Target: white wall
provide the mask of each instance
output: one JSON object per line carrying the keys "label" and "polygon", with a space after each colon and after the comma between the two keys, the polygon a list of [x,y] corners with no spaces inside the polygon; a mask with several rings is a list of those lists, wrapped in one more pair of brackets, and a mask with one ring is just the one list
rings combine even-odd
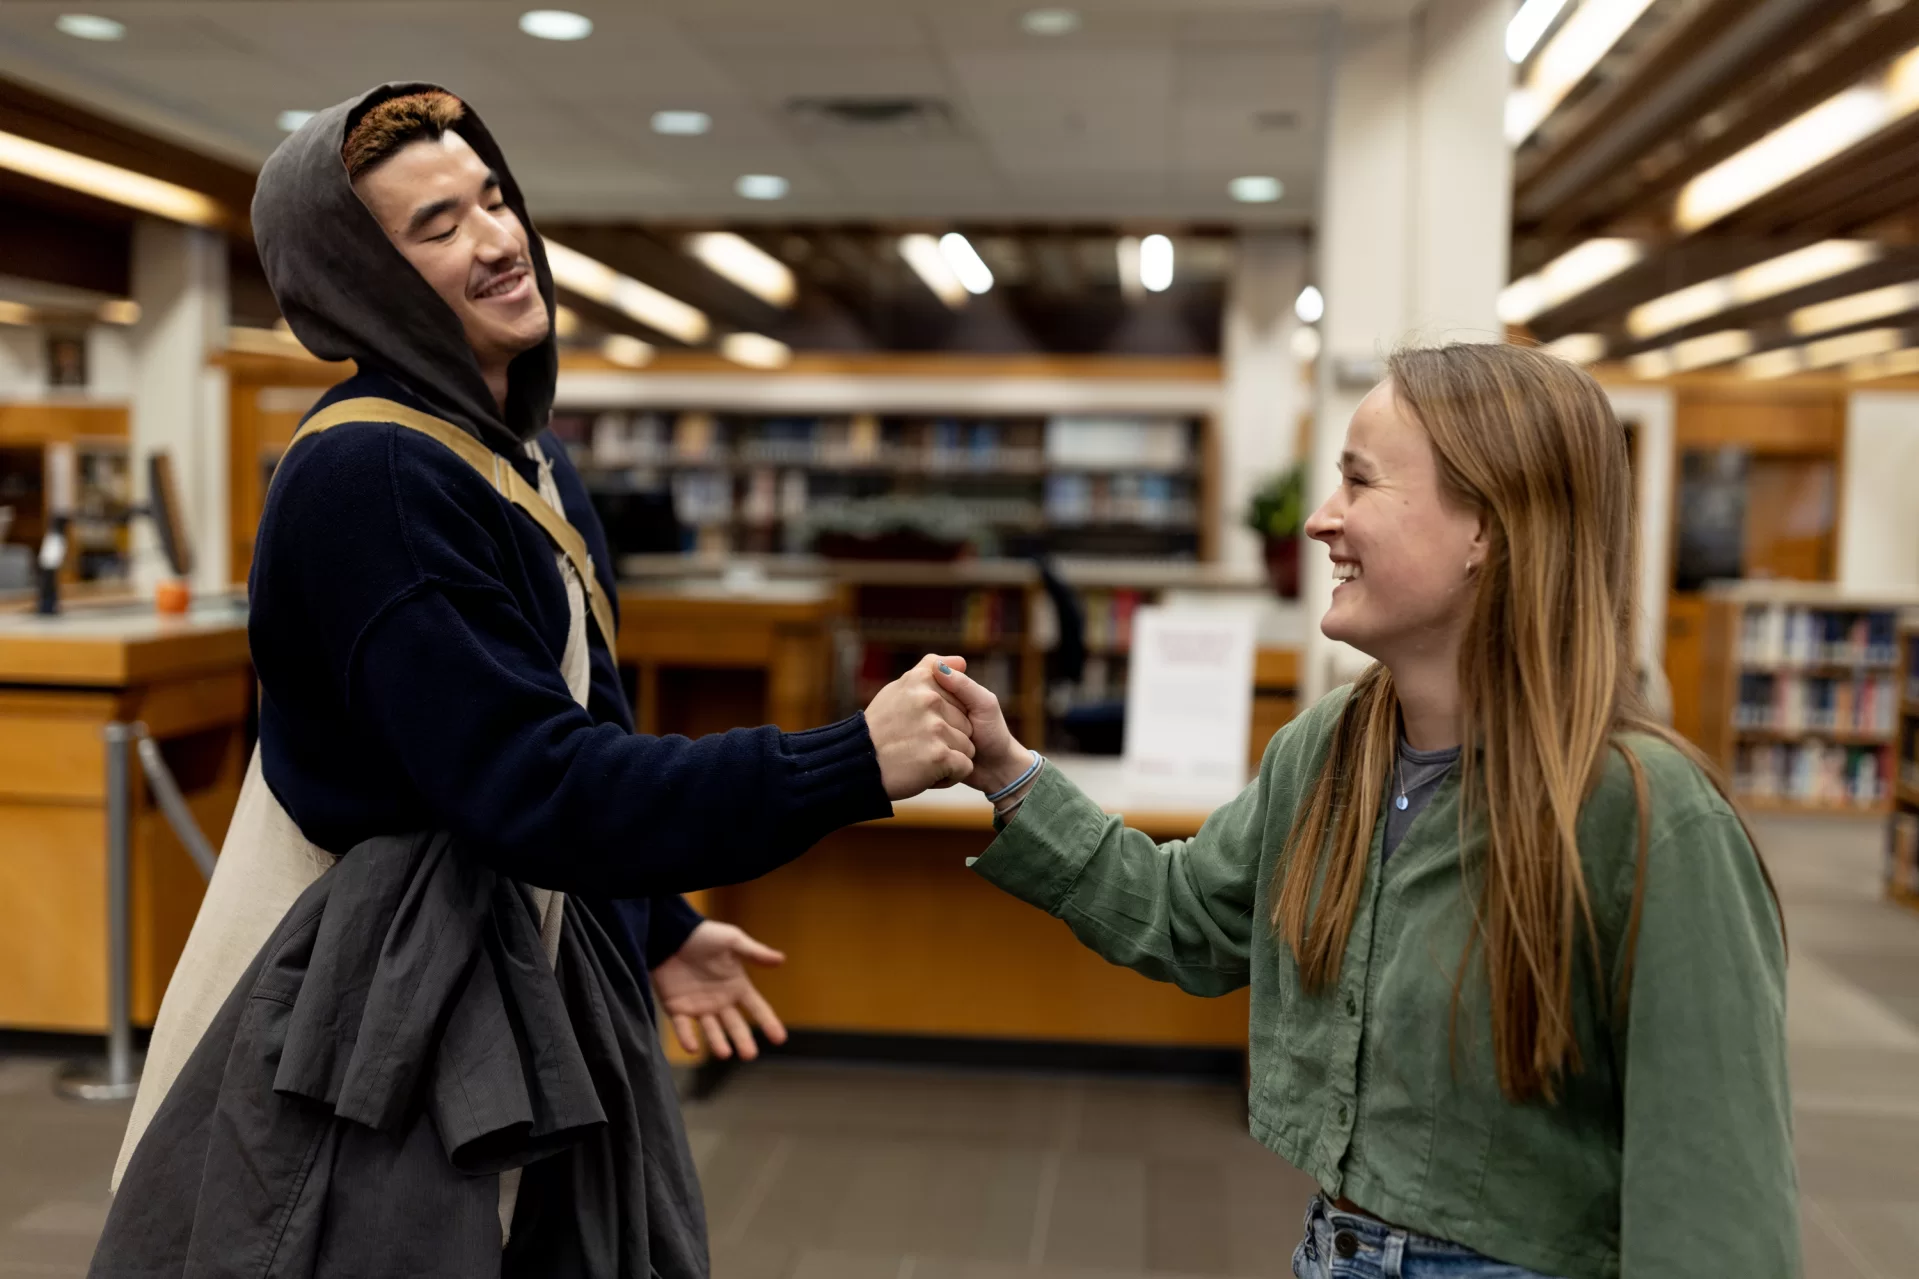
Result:
{"label": "white wall", "polygon": [[88,381],[87,387],[50,389],[47,383],[46,354],[47,331],[37,326],[0,325],[0,401],[31,401],[49,398],[124,403],[132,396],[133,356],[128,329],[107,325],[91,325],[86,334]]}
{"label": "white wall", "polygon": [[1239,237],[1223,323],[1222,358],[1223,398],[1216,539],[1223,563],[1244,569],[1260,566],[1263,556],[1262,540],[1241,522],[1252,493],[1276,472],[1296,459],[1299,417],[1308,402],[1299,364],[1291,346],[1298,325],[1293,305],[1305,281],[1305,244],[1295,233],[1250,232]]}
{"label": "white wall", "polygon": [[1919,392],[1856,392],[1849,396],[1845,462],[1841,478],[1838,581],[1845,587],[1866,590],[1919,587]]}
{"label": "white wall", "polygon": [[[1348,421],[1378,371],[1366,366],[1402,342],[1497,341],[1503,336],[1495,302],[1508,277],[1511,161],[1503,130],[1504,101],[1512,73],[1502,36],[1512,8],[1502,0],[1432,0],[1412,19],[1384,22],[1344,21],[1331,104],[1323,203],[1317,231],[1318,279],[1326,301],[1313,448],[1307,488],[1308,509],[1324,500],[1338,479],[1334,466]],[[1302,696],[1311,701],[1361,664],[1354,652],[1325,638],[1311,626],[1301,671]],[[1302,596],[1308,617],[1318,619],[1329,606],[1333,586],[1329,556],[1315,543],[1302,558]]]}

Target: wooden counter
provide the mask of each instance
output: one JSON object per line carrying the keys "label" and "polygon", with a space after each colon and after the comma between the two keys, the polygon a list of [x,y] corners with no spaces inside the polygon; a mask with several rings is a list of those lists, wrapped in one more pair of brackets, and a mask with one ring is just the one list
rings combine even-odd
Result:
{"label": "wooden counter", "polygon": [[[1248,1030],[1247,992],[1206,1000],[1108,963],[1080,944],[1063,923],[1005,894],[966,869],[993,839],[990,810],[976,791],[956,787],[901,803],[894,818],[840,831],[795,862],[759,880],[709,893],[708,908],[790,956],[784,968],[756,971],[755,980],[789,1026],[800,1029],[891,1035],[968,1036],[1107,1044],[1245,1049]],[[1162,840],[1189,837],[1204,823],[1207,806],[1124,793],[1116,758],[1054,761],[1109,811],[1123,812],[1129,825]]]}
{"label": "wooden counter", "polygon": [[[20,612],[0,613],[0,1028],[100,1032],[106,1025],[106,798],[104,726],[111,722],[143,722],[161,747],[202,829],[217,847],[225,833],[244,773],[253,688],[242,600],[216,598],[198,603],[185,619],[159,618],[147,604],[76,604],[54,619]],[[147,796],[139,768],[134,765],[131,885],[132,1013],[136,1023],[151,1023],[204,891],[200,874]]]}
{"label": "wooden counter", "polygon": [[743,726],[773,723],[790,732],[817,727],[832,721],[832,636],[846,613],[845,591],[827,582],[762,580],[733,587],[716,579],[661,580],[621,588],[617,660],[637,672],[635,717],[638,732],[697,736]]}

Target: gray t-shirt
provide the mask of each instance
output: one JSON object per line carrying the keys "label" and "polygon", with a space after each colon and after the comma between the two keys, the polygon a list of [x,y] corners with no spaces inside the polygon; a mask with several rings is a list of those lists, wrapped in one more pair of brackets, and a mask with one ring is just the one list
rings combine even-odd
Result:
{"label": "gray t-shirt", "polygon": [[1398,745],[1395,773],[1389,780],[1389,799],[1386,828],[1382,849],[1382,861],[1392,854],[1415,819],[1431,799],[1459,759],[1460,746],[1429,751],[1414,750],[1401,736]]}

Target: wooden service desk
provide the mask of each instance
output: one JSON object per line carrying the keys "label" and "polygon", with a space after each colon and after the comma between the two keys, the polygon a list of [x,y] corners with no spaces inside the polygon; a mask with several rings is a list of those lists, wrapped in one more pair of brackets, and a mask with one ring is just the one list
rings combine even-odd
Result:
{"label": "wooden service desk", "polygon": [[644,734],[677,733],[695,737],[744,725],[774,724],[789,732],[818,727],[831,721],[833,635],[847,611],[844,589],[829,582],[759,580],[733,585],[710,578],[637,583],[621,588],[617,660],[637,670],[636,727]]}
{"label": "wooden service desk", "polygon": [[[221,596],[198,602],[184,618],[161,618],[148,603],[75,602],[51,619],[19,611],[0,612],[0,1027],[97,1033],[106,1028],[106,724],[143,722],[160,746],[199,824],[217,848],[225,833],[244,774],[252,688],[244,600]],[[205,887],[199,872],[147,796],[142,771],[132,762],[131,921],[131,1008],[134,1022],[151,1024]]]}
{"label": "wooden service desk", "polygon": [[[967,859],[982,852],[993,839],[990,808],[975,790],[954,787],[898,804],[894,818],[841,830],[795,862],[754,882],[711,892],[708,909],[789,955],[783,968],[755,971],[754,980],[790,1027],[869,1034],[1075,1041],[1083,1043],[1245,1049],[1249,1002],[1245,990],[1217,999],[1203,999],[1110,964],[1082,945],[1063,923],[999,890],[967,869]],[[1207,815],[1202,808],[1123,793],[1117,758],[1053,760],[1106,809],[1123,813],[1129,825],[1162,841],[1194,835]]]}

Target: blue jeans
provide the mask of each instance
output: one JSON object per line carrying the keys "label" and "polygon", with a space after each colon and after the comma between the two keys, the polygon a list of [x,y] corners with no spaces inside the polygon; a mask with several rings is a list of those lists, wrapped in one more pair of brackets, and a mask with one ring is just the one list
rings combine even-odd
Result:
{"label": "blue jeans", "polygon": [[1317,1194],[1308,1208],[1304,1238],[1293,1255],[1292,1272],[1298,1279],[1548,1279],[1536,1272],[1492,1260],[1468,1248],[1386,1225],[1370,1217],[1338,1210]]}

